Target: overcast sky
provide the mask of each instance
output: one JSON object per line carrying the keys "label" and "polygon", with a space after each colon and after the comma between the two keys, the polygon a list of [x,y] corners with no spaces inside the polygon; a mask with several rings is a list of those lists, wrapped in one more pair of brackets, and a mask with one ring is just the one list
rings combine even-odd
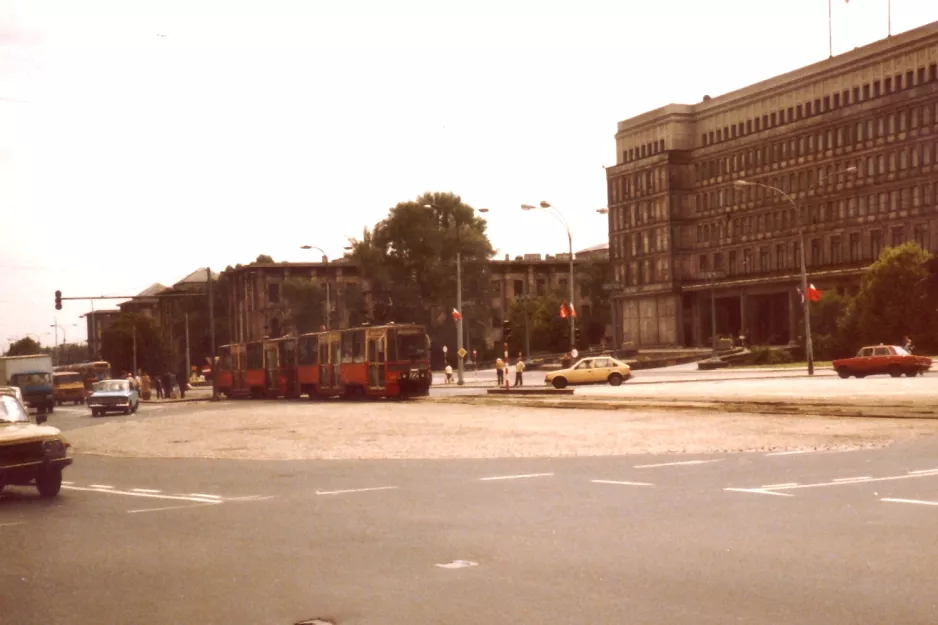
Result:
{"label": "overcast sky", "polygon": [[[88,302],[68,302],[56,313],[52,292],[60,288],[66,296],[135,294],[154,282],[173,283],[201,265],[219,269],[267,253],[279,261],[319,260],[319,253],[299,250],[301,244],[316,245],[339,257],[347,239],[383,218],[391,206],[426,191],[453,191],[474,207],[488,207],[489,236],[500,254],[565,252],[566,234],[550,216],[519,211],[519,205],[547,199],[562,210],[572,225],[575,249],[606,241],[606,220],[594,211],[606,203],[603,165],[614,164],[616,122],[667,103],[693,103],[828,58],[827,0],[582,0],[562,2],[551,0],[254,0],[0,0],[0,202],[3,238],[0,253],[0,341],[33,333],[49,343],[55,317],[71,339],[86,339],[81,315],[89,310]],[[887,36],[887,0],[833,0],[835,55]],[[938,1],[892,0],[893,34],[938,20]]]}

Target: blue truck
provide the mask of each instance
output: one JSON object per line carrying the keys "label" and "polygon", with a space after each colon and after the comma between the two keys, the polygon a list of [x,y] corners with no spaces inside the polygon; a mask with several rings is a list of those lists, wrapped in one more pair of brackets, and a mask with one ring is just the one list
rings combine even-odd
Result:
{"label": "blue truck", "polygon": [[53,388],[53,374],[51,357],[46,354],[36,354],[32,355],[0,357],[0,383],[20,388],[24,403],[43,412],[53,412],[56,403]]}

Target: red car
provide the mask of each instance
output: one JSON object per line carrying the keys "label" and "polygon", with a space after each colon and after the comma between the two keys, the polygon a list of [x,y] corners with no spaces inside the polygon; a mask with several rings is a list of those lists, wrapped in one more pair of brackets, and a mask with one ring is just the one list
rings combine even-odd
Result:
{"label": "red car", "polygon": [[910,377],[922,374],[930,368],[932,364],[931,358],[913,355],[901,347],[881,345],[861,348],[855,357],[836,360],[832,363],[835,370],[841,378],[847,378],[853,375],[858,378],[862,378],[868,375],[888,374],[894,377],[899,377],[903,374]]}

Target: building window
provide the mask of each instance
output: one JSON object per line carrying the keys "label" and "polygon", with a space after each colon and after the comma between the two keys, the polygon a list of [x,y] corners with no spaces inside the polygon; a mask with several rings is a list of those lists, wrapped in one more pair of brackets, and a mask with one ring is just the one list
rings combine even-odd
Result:
{"label": "building window", "polygon": [[754,270],[753,263],[753,257],[751,248],[746,248],[743,253],[743,272],[748,273]]}
{"label": "building window", "polygon": [[870,252],[873,259],[879,258],[882,248],[882,232],[878,230],[870,231]]}
{"label": "building window", "polygon": [[770,256],[769,251],[767,247],[762,247],[764,248],[760,248],[760,271],[767,272],[771,270],[770,261]]}
{"label": "building window", "polygon": [[831,264],[839,264],[843,262],[842,253],[842,241],[840,236],[833,236],[830,240],[830,260]]}
{"label": "building window", "polygon": [[904,241],[904,229],[902,226],[891,228],[891,246],[896,247],[900,246]]}
{"label": "building window", "polygon": [[280,302],[280,283],[272,283],[267,285],[268,304],[275,304]]}
{"label": "building window", "polygon": [[811,242],[811,258],[810,256],[812,266],[820,266],[823,261],[822,254],[821,239],[813,239]]}
{"label": "building window", "polygon": [[536,279],[536,292],[539,297],[545,294],[545,287],[546,287],[544,279]]}
{"label": "building window", "polygon": [[788,268],[786,250],[785,244],[776,244],[776,269],[780,269],[779,270]]}
{"label": "building window", "polygon": [[927,226],[919,224],[914,227],[914,239],[917,244],[924,250],[928,251],[928,235]]}
{"label": "building window", "polygon": [[738,272],[738,268],[737,264],[738,260],[737,253],[735,250],[729,251],[729,264],[728,269],[731,274]]}
{"label": "building window", "polygon": [[708,270],[708,259],[707,255],[699,255],[699,270],[702,272]]}
{"label": "building window", "polygon": [[517,279],[513,281],[513,292],[515,297],[521,297],[524,293],[524,281]]}
{"label": "building window", "polygon": [[850,249],[850,257],[849,259],[851,263],[856,263],[860,262],[861,258],[860,237],[860,233],[851,233],[849,241]]}

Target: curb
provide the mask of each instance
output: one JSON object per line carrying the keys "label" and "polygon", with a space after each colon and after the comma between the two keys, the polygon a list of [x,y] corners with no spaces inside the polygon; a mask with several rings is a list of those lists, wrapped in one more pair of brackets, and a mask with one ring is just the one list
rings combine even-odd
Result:
{"label": "curb", "polygon": [[534,408],[596,410],[627,410],[632,409],[662,411],[672,410],[718,412],[737,412],[782,415],[857,417],[888,419],[909,419],[938,420],[938,410],[926,409],[910,405],[889,405],[871,406],[840,404],[816,404],[750,400],[726,401],[707,399],[642,401],[638,400],[628,402],[595,400],[540,400],[528,398],[508,399],[486,396],[439,398],[420,398],[422,402],[521,406]]}
{"label": "curb", "polygon": [[184,403],[207,402],[211,402],[211,396],[206,398],[191,398],[181,399],[159,400],[140,400],[140,404],[145,404],[162,405]]}

